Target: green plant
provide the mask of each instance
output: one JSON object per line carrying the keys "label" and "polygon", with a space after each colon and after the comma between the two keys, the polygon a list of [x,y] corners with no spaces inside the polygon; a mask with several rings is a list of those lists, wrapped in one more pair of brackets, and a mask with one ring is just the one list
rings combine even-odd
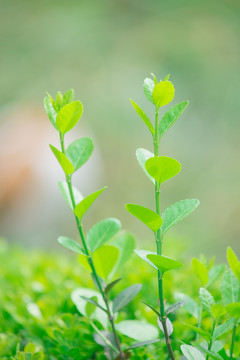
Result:
{"label": "green plant", "polygon": [[162,183],[173,177],[179,173],[182,165],[176,160],[172,158],[164,156],[159,156],[160,141],[162,137],[178,118],[188,105],[188,101],[184,101],[174,106],[164,114],[159,122],[159,112],[160,108],[168,104],[173,100],[175,91],[173,84],[169,80],[169,76],[166,76],[163,81],[158,82],[154,74],[152,79],[148,78],[144,80],[143,90],[146,97],[155,107],[155,122],[154,126],[143,110],[132,100],[131,101],[134,108],[149,130],[153,140],[154,153],[141,148],[136,152],[138,162],[154,186],[155,204],[155,211],[139,205],[131,204],[127,204],[126,208],[129,212],[140,220],[153,231],[157,250],[157,252],[153,252],[146,250],[136,250],[137,255],[157,270],[159,304],[159,311],[152,304],[146,304],[157,314],[159,327],[163,331],[170,358],[175,359],[171,345],[170,336],[174,330],[171,322],[167,315],[175,311],[185,303],[179,302],[166,309],[164,304],[163,283],[164,274],[169,271],[183,266],[180,262],[166,256],[162,252],[163,239],[168,230],[173,226],[195,210],[199,203],[197,199],[189,199],[180,201],[172,205],[161,214],[160,201],[160,190]]}

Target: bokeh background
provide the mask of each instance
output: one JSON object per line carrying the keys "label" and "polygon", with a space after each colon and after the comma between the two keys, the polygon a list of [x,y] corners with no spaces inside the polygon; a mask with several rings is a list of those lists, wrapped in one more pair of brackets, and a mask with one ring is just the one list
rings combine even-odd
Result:
{"label": "bokeh background", "polygon": [[140,248],[145,241],[152,245],[152,233],[124,210],[125,203],[129,202],[154,207],[153,187],[137,164],[135,152],[139,146],[152,150],[151,138],[144,125],[135,113],[129,101],[130,96],[153,118],[154,110],[145,98],[142,89],[143,80],[153,72],[159,79],[170,73],[176,90],[176,95],[172,105],[186,99],[190,101],[189,107],[171,130],[163,137],[160,154],[174,157],[182,163],[182,173],[162,186],[162,209],[176,201],[187,198],[197,198],[202,202],[197,211],[172,230],[170,236],[187,245],[190,253],[197,256],[202,252],[224,258],[226,246],[230,244],[239,255],[240,249],[240,140],[239,136],[240,126],[240,0],[167,0],[72,0],[64,1],[0,0],[0,80],[0,235],[8,240],[29,247],[59,248],[56,239],[58,235],[76,236],[75,225],[70,212],[62,199],[57,187],[57,180],[64,177],[48,147],[49,143],[58,144],[58,138],[43,110],[43,100],[46,90],[55,96],[57,90],[65,91],[69,88],[75,88],[76,96],[84,103],[84,114],[75,131],[67,137],[67,141],[86,135],[92,136],[96,144],[93,157],[72,180],[85,196],[106,184],[108,189],[94,205],[85,220],[86,228],[107,215],[121,219],[123,226],[135,234]]}

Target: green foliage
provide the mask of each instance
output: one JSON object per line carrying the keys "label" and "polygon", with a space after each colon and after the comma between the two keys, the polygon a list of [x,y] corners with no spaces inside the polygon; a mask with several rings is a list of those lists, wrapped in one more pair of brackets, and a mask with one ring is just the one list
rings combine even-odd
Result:
{"label": "green foliage", "polygon": [[71,162],[66,156],[65,154],[64,154],[52,145],[50,145],[50,147],[52,151],[62,168],[66,175],[69,175],[73,173],[74,172],[74,168]]}
{"label": "green foliage", "polygon": [[148,117],[147,116],[139,106],[131,99],[130,100],[133,106],[137,113],[146,125],[150,131],[152,135],[154,135],[155,131],[152,124],[151,123]]}
{"label": "green foliage", "polygon": [[98,197],[106,188],[106,187],[103,188],[89,195],[80,201],[80,203],[78,203],[74,209],[74,212],[77,217],[81,220],[84,215],[90,207]]}
{"label": "green foliage", "polygon": [[162,223],[162,218],[158,214],[151,210],[145,207],[137,205],[131,204],[127,204],[126,207],[127,211],[131,212],[130,213],[136,217],[146,225],[154,232],[155,232],[161,227]]}
{"label": "green foliage", "polygon": [[173,84],[169,81],[160,81],[160,83],[156,84],[153,90],[152,95],[152,96],[154,103],[158,108],[162,106],[166,105],[172,101],[174,97],[175,91]]}
{"label": "green foliage", "polygon": [[79,121],[83,111],[83,107],[81,102],[79,101],[75,101],[68,104],[61,108],[56,117],[56,126],[60,133],[64,134],[72,129],[78,122]]}
{"label": "green foliage", "polygon": [[163,274],[168,271],[181,267],[182,265],[181,263],[175,260],[165,256],[156,254],[150,254],[146,256],[157,268],[162,274]]}
{"label": "green foliage", "polygon": [[142,287],[142,285],[140,284],[135,284],[125,289],[116,296],[113,301],[113,313],[115,313],[117,312],[124,307],[138,294]]}
{"label": "green foliage", "polygon": [[164,135],[169,128],[173,125],[178,118],[183,112],[186,108],[188,104],[188,101],[184,101],[180,103],[173,106],[171,109],[166,112],[160,121],[158,129],[158,133],[160,138]]}
{"label": "green foliage", "polygon": [[81,138],[75,141],[69,145],[66,151],[66,155],[71,162],[74,168],[74,171],[78,170],[80,167],[84,165],[91,155],[93,150],[93,142],[91,138],[87,137],[83,138]]}
{"label": "green foliage", "polygon": [[56,240],[63,246],[72,251],[82,255],[86,255],[83,248],[75,241],[69,237],[61,236]]}
{"label": "green foliage", "polygon": [[176,160],[172,158],[164,156],[155,156],[155,157],[148,159],[145,164],[145,167],[150,176],[151,176],[160,184],[175,176],[180,172],[181,168],[181,164]]}

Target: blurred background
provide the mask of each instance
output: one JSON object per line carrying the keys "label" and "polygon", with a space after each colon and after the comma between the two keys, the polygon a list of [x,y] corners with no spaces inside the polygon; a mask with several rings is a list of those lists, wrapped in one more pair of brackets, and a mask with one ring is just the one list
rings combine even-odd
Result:
{"label": "blurred background", "polygon": [[131,106],[128,98],[132,97],[152,119],[154,115],[153,106],[145,99],[142,89],[143,80],[153,72],[159,80],[169,73],[177,93],[174,100],[164,111],[178,102],[188,99],[190,103],[186,111],[164,137],[161,144],[161,154],[176,158],[182,165],[182,173],[162,186],[162,209],[179,200],[187,198],[197,198],[202,202],[196,212],[175,227],[168,236],[188,246],[191,254],[198,256],[200,252],[224,258],[226,246],[231,244],[238,255],[240,251],[240,143],[239,139],[240,123],[240,4],[239,0],[167,0],[101,0],[35,1],[0,0],[0,80],[0,235],[8,240],[28,247],[59,248],[55,238],[60,235],[77,236],[71,212],[62,199],[56,181],[65,178],[49,149],[48,143],[58,146],[58,137],[43,109],[43,99],[47,90],[54,97],[59,90],[75,89],[76,97],[84,103],[84,114],[76,129],[66,137],[67,142],[82,136],[92,136],[95,143],[94,154],[88,163],[73,178],[73,182],[85,196],[107,184],[109,188],[95,203],[86,217],[84,225],[86,229],[103,217],[112,216],[121,219],[123,226],[136,235],[138,247],[148,242],[148,248],[153,247],[152,234],[136,219],[126,212],[124,205],[129,202],[154,208],[153,186],[139,167],[135,157],[136,148],[143,147],[152,151],[152,140],[144,125]]}

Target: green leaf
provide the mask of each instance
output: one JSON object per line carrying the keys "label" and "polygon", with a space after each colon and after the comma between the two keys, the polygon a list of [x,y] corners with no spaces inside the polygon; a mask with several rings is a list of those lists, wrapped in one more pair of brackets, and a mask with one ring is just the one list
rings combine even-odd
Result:
{"label": "green leaf", "polygon": [[240,279],[240,262],[234,251],[233,251],[231,247],[228,247],[227,252],[227,257],[229,265],[232,271],[238,279],[239,281]]}
{"label": "green leaf", "polygon": [[220,304],[213,304],[211,307],[211,312],[214,318],[217,319],[224,315],[226,312],[226,310],[224,306]]}
{"label": "green leaf", "polygon": [[162,255],[151,254],[147,255],[147,257],[157,268],[163,275],[166,272],[180,267],[183,266],[181,263],[175,260],[168,257]]}
{"label": "green leaf", "polygon": [[156,156],[147,160],[145,164],[145,167],[150,176],[151,176],[160,184],[173,177],[179,173],[181,169],[181,164],[176,160],[172,158],[164,156]]}
{"label": "green leaf", "polygon": [[184,306],[185,302],[184,301],[180,301],[168,307],[165,312],[167,314],[177,311],[178,309]]}
{"label": "green leaf", "polygon": [[[94,313],[96,305],[94,304],[97,302],[97,298],[98,297],[94,296],[90,298],[93,301],[91,302],[87,301],[86,308],[86,313],[88,318],[90,318],[93,313]],[[83,299],[89,299],[89,298],[82,296],[80,297]]]}
{"label": "green leaf", "polygon": [[[102,311],[107,312],[107,310],[98,303],[96,303],[98,302],[92,299],[94,298],[89,298],[84,296],[81,296],[82,299],[96,306],[102,310]],[[98,298],[94,297],[95,298],[97,299]]]}
{"label": "green leaf", "polygon": [[192,265],[193,271],[198,278],[204,286],[205,285],[208,283],[208,272],[206,266],[199,261],[198,259],[194,258],[192,260]]}
{"label": "green leaf", "polygon": [[105,294],[106,294],[116,285],[123,279],[121,278],[119,278],[115,280],[110,283],[106,286],[104,290]]}
{"label": "green leaf", "polygon": [[213,297],[206,289],[202,288],[200,288],[199,293],[200,302],[202,303],[203,309],[204,310],[210,313],[211,313],[211,306],[216,303],[215,302]]}
{"label": "green leaf", "polygon": [[136,217],[146,225],[154,232],[155,232],[160,228],[162,224],[162,220],[160,216],[153,211],[149,209],[142,206],[137,205],[133,204],[127,204],[125,207],[127,211]]}
{"label": "green leaf", "polygon": [[198,345],[198,348],[203,352],[208,355],[211,359],[218,360],[223,360],[223,359],[220,355],[215,352],[211,350],[209,350],[206,348],[202,346]]}
{"label": "green leaf", "polygon": [[140,166],[143,170],[147,176],[151,181],[154,185],[155,181],[152,176],[149,175],[145,167],[145,164],[148,159],[154,157],[154,154],[151,152],[142,148],[138,148],[140,149],[137,149],[136,154],[137,159]]}
{"label": "green leaf", "polygon": [[155,86],[154,80],[150,79],[151,78],[146,78],[144,81],[143,86],[143,90],[145,95],[147,99],[155,105],[154,100],[153,102],[153,98],[152,96],[153,90]]}
{"label": "green leaf", "polygon": [[194,331],[194,332],[198,334],[202,337],[208,341],[211,339],[211,334],[196,326],[186,323],[184,323],[184,327],[185,326],[190,329]]}
{"label": "green leaf", "polygon": [[68,158],[60,151],[56,148],[54,146],[50,145],[50,147],[53,153],[57,159],[59,163],[64,171],[66,175],[69,175],[73,173],[74,169],[73,165],[72,164]]}
{"label": "green leaf", "polygon": [[134,250],[137,255],[151,266],[155,268],[157,271],[158,269],[147,257],[147,255],[153,254],[151,255],[157,255],[157,253],[146,250],[140,250],[136,249]]}
{"label": "green leaf", "polygon": [[200,308],[199,306],[192,298],[185,294],[181,293],[175,293],[175,298],[178,302],[179,301],[183,300],[185,304],[184,305],[184,309],[191,315],[196,319],[198,320],[200,315]]}
{"label": "green leaf", "polygon": [[82,114],[83,108],[82,103],[79,101],[75,101],[68,104],[61,108],[61,109],[58,113],[56,119],[56,125],[59,131],[63,134],[64,134],[70,130],[76,125],[80,118]]}
{"label": "green leaf", "polygon": [[116,324],[116,329],[122,334],[138,341],[144,341],[153,340],[158,338],[158,329],[154,326],[144,321],[132,320],[126,320],[120,322]]}
{"label": "green leaf", "polygon": [[119,270],[123,267],[126,262],[130,259],[134,251],[135,247],[135,239],[133,235],[127,232],[124,232],[116,236],[111,240],[110,244],[113,245],[119,249],[120,254],[117,262],[115,267],[114,267],[112,272],[111,275],[112,276]]}
{"label": "green leaf", "polygon": [[147,116],[139,106],[131,99],[130,100],[132,105],[136,111],[137,113],[146,125],[152,134],[153,136],[155,133],[155,131],[153,126],[151,122]]}
{"label": "green leaf", "polygon": [[[219,265],[212,266],[209,271],[208,273],[209,279],[208,284],[207,282],[207,287],[211,286],[211,285],[219,279],[223,274],[226,268],[226,265],[224,264],[217,264]],[[209,266],[208,267],[209,269]]]}
{"label": "green leaf", "polygon": [[76,206],[74,210],[75,215],[81,220],[83,216],[87,211],[100,194],[108,187],[105,187],[93,193],[86,197],[78,204]]}
{"label": "green leaf", "polygon": [[115,313],[117,312],[124,307],[130,302],[134,299],[134,297],[138,294],[142,287],[142,285],[140,284],[135,284],[127,288],[122,291],[114,298],[113,303],[113,313]]}
{"label": "green leaf", "polygon": [[68,237],[63,236],[59,236],[57,240],[61,245],[70,250],[79,254],[87,256],[84,250],[77,242],[72,239]]}
{"label": "green leaf", "polygon": [[226,306],[227,311],[229,314],[237,319],[240,319],[240,302],[235,302],[237,303],[229,304]]}
{"label": "green leaf", "polygon": [[78,170],[89,158],[91,156],[93,149],[93,142],[91,138],[87,137],[83,138],[81,138],[75,141],[69,145],[66,151],[66,155],[73,165],[74,167],[74,171]]}
{"label": "green leaf", "polygon": [[67,90],[63,96],[63,106],[64,106],[74,101],[74,89],[70,89],[68,90]]}
{"label": "green leaf", "polygon": [[[58,186],[63,197],[66,202],[70,208],[71,209],[73,210],[73,207],[71,198],[67,182],[65,181],[59,180],[58,182]],[[73,186],[73,194],[75,202],[76,203],[78,203],[83,200],[83,196],[82,195],[75,186],[74,188]]]}
{"label": "green leaf", "polygon": [[175,91],[173,84],[169,81],[162,81],[156,85],[153,90],[152,95],[153,100],[155,104],[158,108],[162,106],[166,105],[172,101],[174,97]]}
{"label": "green leaf", "polygon": [[205,360],[205,359],[201,352],[195,348],[189,345],[184,345],[186,344],[182,345],[181,344],[181,349],[183,354],[186,358],[188,360]]}
{"label": "green leaf", "polygon": [[223,324],[216,327],[213,333],[213,341],[214,341],[219,337],[232,329],[235,325],[235,320],[236,319],[232,318],[228,320]]}
{"label": "green leaf", "polygon": [[163,221],[162,232],[164,233],[168,231],[171,227],[179,222],[194,211],[198,206],[200,202],[196,199],[185,199],[187,200],[182,200],[172,205],[164,211],[163,215],[162,216]]}
{"label": "green leaf", "polygon": [[239,298],[239,282],[235,275],[233,273],[231,269],[228,269],[224,274],[221,284],[221,289],[222,297],[224,304],[228,304],[237,302]]}
{"label": "green leaf", "polygon": [[56,125],[56,118],[57,114],[53,107],[53,106],[49,98],[50,97],[45,97],[44,100],[44,107],[47,114],[49,118],[49,119],[56,130],[58,130],[57,126]]}
{"label": "green leaf", "polygon": [[127,347],[127,351],[129,349],[133,349],[139,347],[146,346],[160,341],[160,339],[156,339],[154,340],[144,341],[133,344],[128,348]]}
{"label": "green leaf", "polygon": [[121,227],[121,225],[120,221],[114,218],[108,218],[101,221],[96,224],[88,231],[86,239],[87,245],[91,252],[95,251],[101,246],[109,240],[115,235],[117,234]]}
{"label": "green leaf", "polygon": [[160,121],[158,130],[159,134],[160,139],[166,132],[175,122],[178,118],[183,112],[186,108],[189,102],[188,101],[184,101],[178,104],[177,104],[167,111],[164,115]]}
{"label": "green leaf", "polygon": [[145,302],[142,303],[144,304],[150,308],[151,310],[157,314],[160,319],[161,317],[161,316],[159,312],[151,305]]}
{"label": "green leaf", "polygon": [[58,90],[55,100],[56,104],[59,109],[62,107],[63,101],[63,96],[61,92],[59,91]]}

